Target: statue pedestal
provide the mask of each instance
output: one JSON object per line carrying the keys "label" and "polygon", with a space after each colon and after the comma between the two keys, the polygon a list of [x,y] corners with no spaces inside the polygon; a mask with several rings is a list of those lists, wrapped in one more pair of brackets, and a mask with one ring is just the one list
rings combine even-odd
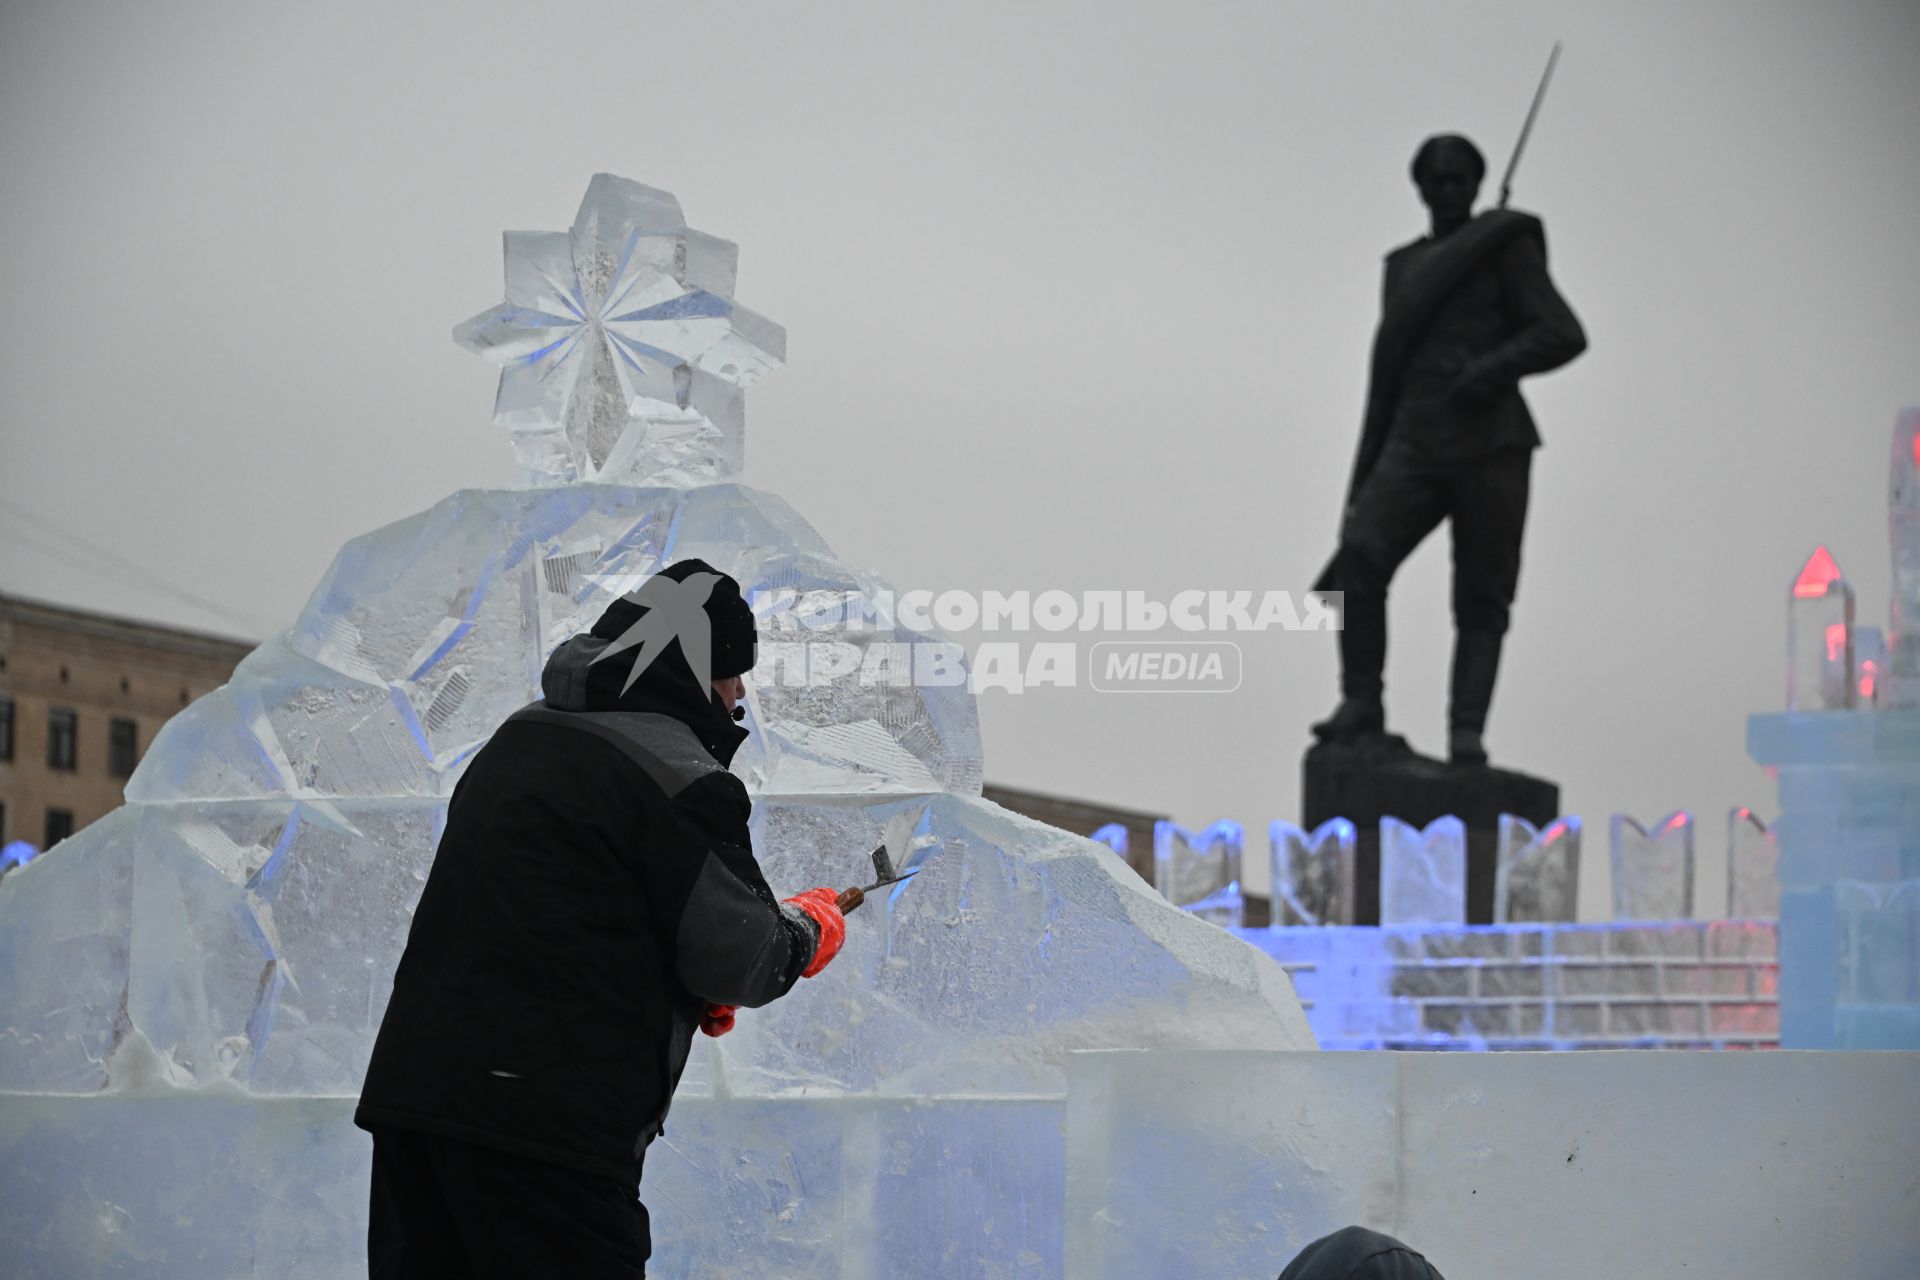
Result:
{"label": "statue pedestal", "polygon": [[1304,825],[1310,831],[1333,818],[1345,818],[1355,826],[1355,924],[1379,924],[1380,819],[1390,817],[1420,828],[1450,814],[1467,827],[1467,923],[1492,924],[1499,816],[1508,813],[1541,827],[1560,816],[1558,784],[1507,769],[1490,766],[1459,766],[1419,755],[1398,734],[1354,743],[1317,743],[1306,752],[1302,764]]}

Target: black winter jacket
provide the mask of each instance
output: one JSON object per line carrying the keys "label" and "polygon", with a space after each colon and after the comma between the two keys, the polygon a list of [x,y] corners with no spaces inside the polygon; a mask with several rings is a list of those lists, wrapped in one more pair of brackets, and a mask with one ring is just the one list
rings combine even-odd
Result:
{"label": "black winter jacket", "polygon": [[607,641],[582,634],[558,649],[543,674],[544,699],[512,715],[472,761],[457,787],[377,1037],[355,1120],[364,1129],[398,1128],[452,1138],[623,1180],[636,1181],[644,1148],[660,1130],[706,1003],[760,1006],[789,991],[814,954],[819,932],[804,912],[777,903],[751,853],[746,789],[725,767],[744,736],[671,645],[622,693],[623,661],[588,666]]}

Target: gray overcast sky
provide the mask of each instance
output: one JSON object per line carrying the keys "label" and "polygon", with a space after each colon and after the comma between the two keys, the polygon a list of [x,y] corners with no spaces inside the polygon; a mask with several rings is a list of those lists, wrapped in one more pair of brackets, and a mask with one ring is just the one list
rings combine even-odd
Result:
{"label": "gray overcast sky", "polygon": [[[751,393],[747,480],[791,500],[846,558],[903,588],[1304,588],[1328,550],[1354,445],[1382,253],[1424,230],[1405,162],[1427,132],[1465,130],[1500,168],[1552,39],[1568,43],[1514,200],[1548,218],[1554,275],[1591,332],[1590,354],[1528,391],[1543,429],[1519,607],[1489,739],[1497,760],[1559,779],[1604,864],[1604,815],[1693,809],[1715,875],[1729,805],[1774,811],[1773,787],[1743,753],[1745,715],[1782,705],[1785,586],[1802,557],[1826,541],[1858,587],[1862,622],[1885,620],[1886,458],[1895,410],[1920,396],[1920,4],[1883,3],[674,4],[26,4],[0,17],[0,382],[8,395],[0,456],[0,589],[230,631],[230,618],[78,568],[20,537],[20,510],[99,545],[264,632],[290,623],[341,542],[469,486],[508,483],[511,449],[490,421],[495,371],[451,344],[449,327],[501,298],[500,230],[565,228],[591,173],[606,169],[676,192],[694,225],[742,244],[741,301],[789,327],[789,365]],[[1299,754],[1336,683],[1331,636],[1249,636],[1247,682],[1233,697],[1122,698],[1085,689],[984,697],[989,779],[1250,826],[1250,861],[1264,864],[1266,820],[1297,815]],[[1436,536],[1403,571],[1394,602],[1389,714],[1422,747],[1441,747],[1447,658],[1446,540]]]}

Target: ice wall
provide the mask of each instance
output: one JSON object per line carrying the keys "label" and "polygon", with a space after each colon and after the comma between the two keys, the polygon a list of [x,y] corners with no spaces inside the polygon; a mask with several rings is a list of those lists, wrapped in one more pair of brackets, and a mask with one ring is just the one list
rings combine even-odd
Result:
{"label": "ice wall", "polygon": [[1355,1222],[1404,1238],[1450,1278],[1549,1276],[1562,1280],[1800,1280],[1812,1276],[1914,1276],[1920,1267],[1920,1054],[1651,1054],[1089,1054],[1074,1059],[1068,1106],[1066,1261],[1069,1280],[1276,1276],[1301,1245]]}
{"label": "ice wall", "polygon": [[[648,1156],[644,1185],[656,1242],[649,1274],[755,1280],[997,1275],[1013,1280],[1049,1280],[1064,1270],[1065,1102],[1061,1097],[950,1099],[918,1098],[683,1099]],[[9,1171],[0,1203],[0,1237],[8,1241],[0,1271],[11,1277],[269,1277],[308,1280],[364,1278],[369,1180],[367,1136],[352,1127],[351,1098],[269,1098],[217,1091],[197,1093],[8,1096],[0,1108],[0,1160]]]}
{"label": "ice wall", "polygon": [[1920,710],[1882,710],[1755,714],[1748,723],[1748,750],[1757,763],[1777,769],[1782,814],[1774,826],[1779,835],[1780,1011],[1782,1045],[1791,1048],[1920,1049]]}
{"label": "ice wall", "polygon": [[[1094,1053],[1073,1059],[1064,1096],[883,1099],[871,1096],[683,1100],[647,1159],[657,1274],[754,1280],[994,1277],[1004,1280],[1234,1280],[1273,1276],[1308,1239],[1355,1222],[1414,1242],[1450,1277],[1550,1276],[1568,1279],[1802,1280],[1809,1276],[1903,1277],[1919,1273],[1920,1060],[1911,1054],[1349,1054],[1161,1052]],[[271,1098],[219,1092],[8,1097],[0,1107],[0,1232],[9,1276],[270,1276],[300,1279],[363,1276],[368,1160],[347,1098]]]}
{"label": "ice wall", "polygon": [[1778,928],[1772,919],[1638,923],[1527,923],[1493,926],[1424,925],[1320,927],[1299,926],[1236,930],[1237,935],[1271,955],[1288,970],[1322,1049],[1558,1050],[1778,1048],[1780,1039]]}

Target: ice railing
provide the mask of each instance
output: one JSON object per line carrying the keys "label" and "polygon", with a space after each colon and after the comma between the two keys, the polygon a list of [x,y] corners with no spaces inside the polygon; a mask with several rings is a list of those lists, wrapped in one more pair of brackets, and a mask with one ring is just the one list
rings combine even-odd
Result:
{"label": "ice railing", "polygon": [[[1778,1045],[1778,843],[1773,829],[1745,806],[1727,815],[1726,919],[1696,920],[1696,822],[1679,811],[1649,826],[1621,813],[1606,822],[1613,885],[1611,922],[1576,923],[1584,821],[1572,814],[1540,826],[1506,814],[1498,826],[1494,925],[1466,924],[1467,829],[1454,817],[1420,828],[1388,818],[1380,826],[1379,926],[1356,926],[1358,831],[1349,820],[1334,819],[1309,832],[1285,820],[1269,824],[1272,925],[1248,929],[1242,884],[1243,828],[1226,820],[1195,831],[1167,821],[1155,827],[1156,889],[1271,955],[1287,969],[1322,1048],[1576,1049],[1610,1047],[1762,1048]],[[1869,958],[1886,950],[1863,915],[1859,949]],[[1125,830],[1115,826],[1093,836],[1124,854]]]}
{"label": "ice railing", "polygon": [[[1461,819],[1445,816],[1422,828],[1390,818],[1380,820],[1379,916],[1382,925],[1466,924],[1467,831]],[[1694,918],[1696,901],[1696,823],[1690,814],[1678,810],[1648,827],[1626,814],[1612,814],[1608,822],[1613,918],[1617,921],[1662,921]],[[1347,819],[1333,819],[1310,831],[1283,820],[1269,825],[1269,862],[1273,926],[1352,925],[1356,920],[1357,828]],[[1571,814],[1541,826],[1504,814],[1498,824],[1494,923],[1570,922],[1576,919],[1584,822]],[[1221,821],[1196,831],[1165,820],[1155,825],[1155,888],[1172,903],[1229,928],[1246,924],[1246,898],[1241,881],[1245,831],[1237,822]],[[1779,845],[1773,829],[1744,805],[1729,812],[1726,824],[1727,873],[1723,915],[1738,919],[1772,919],[1779,913]],[[1091,837],[1126,855],[1127,830],[1115,824],[1097,830]]]}

